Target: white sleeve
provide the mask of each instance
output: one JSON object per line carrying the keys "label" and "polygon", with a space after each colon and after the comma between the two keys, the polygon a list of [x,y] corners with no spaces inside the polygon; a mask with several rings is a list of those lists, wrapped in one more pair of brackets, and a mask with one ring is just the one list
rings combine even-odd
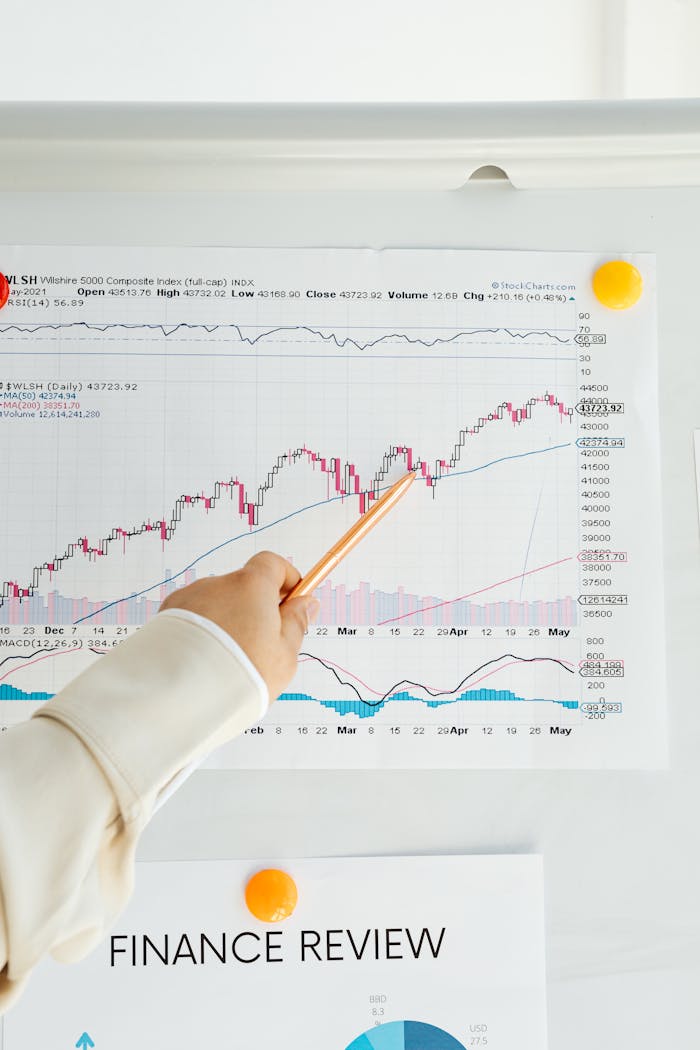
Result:
{"label": "white sleeve", "polygon": [[8,1006],[39,959],[48,952],[64,962],[79,959],[103,937],[131,894],[136,843],[160,798],[179,773],[257,721],[268,703],[268,692],[261,677],[230,637],[206,619],[168,609],[91,666],[39,710],[31,720],[0,735],[0,1012]]}
{"label": "white sleeve", "polygon": [[221,642],[224,646],[230,650],[240,664],[245,668],[258,690],[260,701],[260,717],[262,718],[269,708],[269,695],[266,684],[257,669],[247,655],[233,638],[216,623],[195,612],[177,608],[170,608],[161,612],[158,616],[174,616],[199,625],[205,629]]}
{"label": "white sleeve", "polygon": [[[269,706],[269,694],[265,683],[257,669],[234,639],[217,624],[207,618],[188,610],[173,608],[162,611],[159,615],[173,615],[197,624],[203,627],[220,640],[234,655],[237,659],[247,670],[251,678],[257,685],[260,698],[260,718],[264,716]],[[182,784],[202,763],[207,757],[207,753],[182,768],[160,791],[154,804],[153,813],[157,812],[160,808]]]}

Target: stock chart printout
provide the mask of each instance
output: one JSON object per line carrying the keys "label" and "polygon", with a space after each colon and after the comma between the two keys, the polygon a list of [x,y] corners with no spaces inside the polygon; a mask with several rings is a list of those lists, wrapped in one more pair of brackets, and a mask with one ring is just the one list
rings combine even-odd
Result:
{"label": "stock chart printout", "polygon": [[665,691],[657,407],[654,257],[630,256],[644,278],[644,294],[633,308],[615,311],[597,303],[590,279],[605,255],[525,252],[15,247],[0,249],[0,266],[10,278],[11,300],[0,316],[0,419],[4,501],[0,545],[0,720],[6,726],[26,717],[77,673],[140,628],[170,591],[199,577],[231,571],[260,549],[277,550],[304,572],[406,470],[418,472],[409,493],[319,588],[320,615],[305,639],[297,676],[260,725],[210,760],[221,767],[654,767],[665,763]]}
{"label": "stock chart printout", "polygon": [[135,895],[106,938],[84,961],[71,966],[47,960],[36,969],[23,996],[5,1018],[4,1050],[118,1049],[151,1047],[189,1050],[193,1047],[272,1050],[546,1050],[543,882],[540,856],[503,856],[359,858],[285,861],[284,871],[295,883],[299,901],[291,917],[269,925],[254,918],[246,908],[245,888],[249,878],[269,864],[247,861],[146,863],[137,865]]}

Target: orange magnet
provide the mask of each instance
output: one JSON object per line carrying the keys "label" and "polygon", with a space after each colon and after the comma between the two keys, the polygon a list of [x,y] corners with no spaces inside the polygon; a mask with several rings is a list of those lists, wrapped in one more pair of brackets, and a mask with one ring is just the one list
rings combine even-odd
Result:
{"label": "orange magnet", "polygon": [[10,291],[9,283],[3,273],[0,272],[0,309],[5,306],[8,300]]}
{"label": "orange magnet", "polygon": [[630,263],[623,260],[613,260],[604,264],[597,269],[593,277],[593,289],[594,293],[601,304],[611,309],[620,310],[626,309],[636,304],[642,294],[643,286],[643,279],[637,268]]}
{"label": "orange magnet", "polygon": [[297,904],[298,894],[295,882],[287,873],[277,869],[265,869],[254,875],[248,882],[245,892],[246,903],[249,910],[256,918],[264,922],[273,923],[283,921],[291,916]]}

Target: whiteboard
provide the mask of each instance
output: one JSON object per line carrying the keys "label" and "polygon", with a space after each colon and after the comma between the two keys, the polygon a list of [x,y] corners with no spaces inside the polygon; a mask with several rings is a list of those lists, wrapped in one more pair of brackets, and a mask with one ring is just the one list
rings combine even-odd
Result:
{"label": "whiteboard", "polygon": [[[506,181],[485,181],[454,190],[267,191],[227,192],[0,192],[0,225],[5,243],[81,244],[497,248],[657,253],[659,289],[659,367],[671,768],[659,773],[422,771],[416,772],[198,772],[158,814],[142,838],[138,857],[150,860],[220,858],[541,851],[546,861],[550,1050],[615,1050],[688,1045],[700,1026],[700,823],[696,813],[700,782],[696,743],[700,738],[700,689],[695,668],[700,602],[700,558],[692,432],[700,423],[700,352],[695,331],[696,247],[700,242],[700,187],[516,190]],[[663,642],[649,623],[649,653]]]}

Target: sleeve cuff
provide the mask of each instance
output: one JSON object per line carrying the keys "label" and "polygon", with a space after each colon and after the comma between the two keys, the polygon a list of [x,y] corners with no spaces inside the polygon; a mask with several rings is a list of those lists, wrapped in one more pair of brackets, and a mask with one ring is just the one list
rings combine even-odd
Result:
{"label": "sleeve cuff", "polygon": [[170,608],[157,614],[161,616],[173,616],[197,624],[206,630],[221,642],[236,658],[245,669],[258,690],[260,709],[259,717],[262,718],[267,712],[270,702],[268,689],[264,680],[259,672],[247,655],[234,639],[216,623],[195,612],[177,608]]}
{"label": "sleeve cuff", "polygon": [[267,705],[268,693],[261,676],[231,638],[206,619],[170,610],[158,614],[147,624],[71,682],[33,716],[53,718],[70,728],[83,742],[102,769],[115,794],[122,817],[126,822],[147,820],[160,793],[185,767],[197,765],[206,755],[256,722]]}

